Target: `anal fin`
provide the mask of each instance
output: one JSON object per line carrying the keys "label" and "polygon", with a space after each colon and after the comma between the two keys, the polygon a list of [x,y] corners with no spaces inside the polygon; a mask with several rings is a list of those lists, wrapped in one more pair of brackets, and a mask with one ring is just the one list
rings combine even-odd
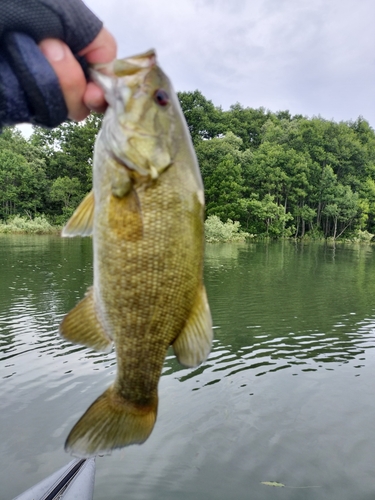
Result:
{"label": "anal fin", "polygon": [[81,344],[99,351],[109,352],[112,347],[112,341],[106,333],[96,314],[93,294],[93,290],[91,287],[85,296],[64,318],[60,326],[60,335],[71,342]]}
{"label": "anal fin", "polygon": [[210,351],[213,337],[212,322],[210,311],[207,299],[205,287],[202,285],[197,294],[192,310],[183,330],[173,343],[173,348],[176,356],[181,364],[190,367],[195,367],[204,361],[207,357]]}

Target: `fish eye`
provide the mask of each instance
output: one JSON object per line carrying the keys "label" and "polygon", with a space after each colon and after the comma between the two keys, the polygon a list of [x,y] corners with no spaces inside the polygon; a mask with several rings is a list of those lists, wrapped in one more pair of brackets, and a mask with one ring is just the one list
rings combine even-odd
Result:
{"label": "fish eye", "polygon": [[163,89],[159,89],[155,91],[154,95],[154,99],[157,104],[161,106],[166,106],[168,103],[169,105],[169,97],[168,93],[164,90]]}

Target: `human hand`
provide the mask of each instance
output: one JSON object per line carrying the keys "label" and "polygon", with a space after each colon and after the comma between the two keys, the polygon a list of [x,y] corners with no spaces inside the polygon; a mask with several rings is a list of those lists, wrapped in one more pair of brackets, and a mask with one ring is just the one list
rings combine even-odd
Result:
{"label": "human hand", "polygon": [[[111,34],[103,28],[103,24],[81,0],[0,0],[0,127],[25,122],[48,127],[56,127],[68,117],[74,120],[82,120],[88,115],[90,110],[103,111],[106,106],[103,93],[95,84],[86,80],[81,64],[87,63],[107,63],[116,57],[116,44]],[[82,59],[77,61],[76,56]]]}
{"label": "human hand", "polygon": [[[87,117],[90,111],[103,112],[107,106],[102,89],[93,82],[87,82],[82,68],[68,46],[59,39],[48,38],[43,40],[39,43],[39,47],[42,52],[52,67],[58,78],[68,110],[68,117],[73,120],[79,121]],[[103,27],[99,33],[93,41],[77,54],[84,57],[91,64],[98,63],[106,63],[115,59],[117,48],[115,40],[111,34]]]}

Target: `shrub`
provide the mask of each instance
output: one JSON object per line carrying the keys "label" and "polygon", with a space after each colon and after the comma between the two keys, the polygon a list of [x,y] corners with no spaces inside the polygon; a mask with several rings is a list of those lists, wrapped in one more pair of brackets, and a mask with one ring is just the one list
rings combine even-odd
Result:
{"label": "shrub", "polygon": [[5,222],[0,222],[0,233],[14,233],[39,234],[43,234],[56,233],[58,229],[50,224],[44,215],[37,216],[33,219],[28,218],[24,216],[16,215]]}
{"label": "shrub", "polygon": [[363,231],[359,229],[354,233],[350,239],[353,241],[358,242],[369,242],[373,240],[374,234],[371,233],[366,230]]}
{"label": "shrub", "polygon": [[210,243],[215,242],[223,242],[244,241],[251,234],[244,232],[240,232],[240,223],[236,221],[234,223],[232,220],[228,219],[226,223],[223,223],[218,216],[214,215],[210,215],[206,220],[204,225],[205,227],[205,235],[206,241]]}

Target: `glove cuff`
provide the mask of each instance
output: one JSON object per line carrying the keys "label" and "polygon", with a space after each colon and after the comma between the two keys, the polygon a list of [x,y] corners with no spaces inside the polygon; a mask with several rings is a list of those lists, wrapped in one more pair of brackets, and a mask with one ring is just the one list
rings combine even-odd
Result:
{"label": "glove cuff", "polygon": [[30,111],[27,103],[26,96],[19,83],[7,60],[0,54],[0,126],[13,125],[15,124],[29,121],[30,117]]}
{"label": "glove cuff", "polygon": [[[52,68],[33,39],[23,33],[7,33],[3,39],[4,49],[7,59],[3,64],[9,63],[5,73],[5,79],[0,70],[0,78],[2,82],[2,101],[0,105],[3,109],[4,118],[0,115],[0,122],[4,125],[26,122],[51,128],[58,125],[67,119],[68,112],[58,79]],[[29,116],[24,116],[27,108]],[[14,85],[8,85],[12,81]]]}

